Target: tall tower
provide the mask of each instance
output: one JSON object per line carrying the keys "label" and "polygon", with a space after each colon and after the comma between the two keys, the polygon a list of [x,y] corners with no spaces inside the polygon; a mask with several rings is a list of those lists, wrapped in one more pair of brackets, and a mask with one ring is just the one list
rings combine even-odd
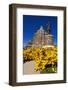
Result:
{"label": "tall tower", "polygon": [[45,33],[45,45],[54,45],[53,35],[51,33],[51,25],[49,21],[48,24],[47,30],[48,34],[46,35]]}
{"label": "tall tower", "polygon": [[47,31],[49,35],[51,32],[51,25],[49,21],[48,24]]}

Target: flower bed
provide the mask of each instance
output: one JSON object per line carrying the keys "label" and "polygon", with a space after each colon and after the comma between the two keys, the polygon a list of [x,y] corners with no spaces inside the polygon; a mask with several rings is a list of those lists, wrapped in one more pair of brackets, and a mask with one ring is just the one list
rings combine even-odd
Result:
{"label": "flower bed", "polygon": [[24,62],[34,60],[35,67],[34,68],[35,71],[40,71],[42,73],[47,73],[51,72],[49,73],[53,72],[57,72],[57,47],[51,47],[39,48],[35,48],[29,47],[31,48],[24,49],[23,54],[24,58]]}

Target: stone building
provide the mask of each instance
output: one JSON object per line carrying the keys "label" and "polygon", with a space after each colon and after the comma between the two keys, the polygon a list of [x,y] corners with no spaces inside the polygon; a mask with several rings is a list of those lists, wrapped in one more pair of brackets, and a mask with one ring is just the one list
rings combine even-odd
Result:
{"label": "stone building", "polygon": [[41,26],[34,35],[32,41],[31,39],[31,43],[30,41],[28,45],[30,47],[42,47],[48,45],[54,45],[53,35],[50,34],[50,30],[49,26],[47,30],[48,31],[44,30],[43,26]]}

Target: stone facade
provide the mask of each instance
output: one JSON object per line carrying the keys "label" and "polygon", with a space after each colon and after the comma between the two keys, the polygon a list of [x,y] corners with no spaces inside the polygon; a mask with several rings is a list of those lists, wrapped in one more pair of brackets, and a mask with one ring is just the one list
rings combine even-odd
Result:
{"label": "stone facade", "polygon": [[30,44],[28,44],[28,46],[37,47],[41,47],[47,45],[54,45],[53,39],[53,35],[50,34],[42,28],[44,27],[42,25],[39,30],[38,29],[36,33],[35,33],[33,38]]}

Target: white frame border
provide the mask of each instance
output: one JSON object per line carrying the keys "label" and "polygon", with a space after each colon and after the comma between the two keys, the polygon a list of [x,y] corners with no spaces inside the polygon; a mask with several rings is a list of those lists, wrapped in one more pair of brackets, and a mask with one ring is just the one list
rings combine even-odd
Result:
{"label": "white frame border", "polygon": [[[64,43],[63,38],[63,28],[64,30],[63,21],[64,23],[63,19],[64,21],[63,15],[63,11],[61,10],[62,11],[57,10],[53,10],[45,9],[46,10],[38,9],[34,9],[22,8],[24,9],[20,8],[17,8],[17,15],[16,13],[17,17],[17,60],[16,58],[17,64],[17,70],[16,75],[17,73],[17,79],[16,77],[17,82],[31,82],[40,81],[44,81],[59,80],[63,80],[63,61],[64,63],[63,58],[63,49],[64,51],[63,46],[63,41]],[[25,15],[23,14],[28,15],[35,15],[50,16],[57,16],[58,18],[58,37],[57,35],[58,39],[58,73],[56,74],[43,74],[37,75],[39,74],[35,75],[23,75],[22,72],[23,68],[22,64],[23,60],[23,51],[22,53],[23,49],[22,51],[23,45],[22,40],[23,42],[23,36],[22,38],[23,34],[23,25],[22,27],[23,23],[22,15]]]}

